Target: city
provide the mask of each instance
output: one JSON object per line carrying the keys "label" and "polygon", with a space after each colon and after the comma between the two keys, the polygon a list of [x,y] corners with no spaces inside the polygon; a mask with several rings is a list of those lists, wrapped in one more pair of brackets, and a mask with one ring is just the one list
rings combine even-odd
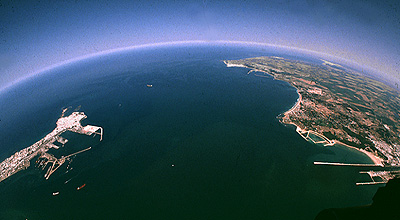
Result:
{"label": "city", "polygon": [[103,128],[98,126],[88,125],[83,127],[80,122],[88,117],[82,112],[74,112],[64,118],[65,108],[62,115],[56,123],[57,127],[43,138],[32,145],[17,152],[0,163],[0,182],[20,171],[27,169],[30,165],[30,161],[38,155],[38,160],[42,160],[41,165],[43,169],[49,164],[53,164],[49,168],[44,177],[48,179],[52,173],[60,167],[69,157],[90,149],[91,147],[67,156],[63,156],[58,159],[47,152],[50,148],[59,149],[59,146],[54,143],[59,143],[62,147],[69,141],[61,136],[64,132],[69,131],[76,133],[87,135],[95,134],[100,135],[100,142],[103,137]]}

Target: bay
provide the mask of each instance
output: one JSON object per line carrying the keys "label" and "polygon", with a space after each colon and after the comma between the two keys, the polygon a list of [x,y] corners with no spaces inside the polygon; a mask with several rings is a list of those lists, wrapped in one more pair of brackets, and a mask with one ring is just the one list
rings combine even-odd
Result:
{"label": "bay", "polygon": [[[32,144],[52,130],[63,108],[72,106],[71,110],[79,106],[88,117],[83,123],[103,126],[105,133],[103,142],[91,137],[72,135],[68,136],[72,141],[65,146],[64,153],[70,153],[92,144],[92,150],[76,156],[71,163],[72,170],[63,166],[46,181],[43,177],[44,172],[33,166],[0,183],[0,217],[9,219],[118,219],[312,219],[323,208],[364,205],[370,203],[376,187],[356,187],[354,183],[363,179],[356,168],[316,167],[312,164],[314,160],[335,159],[367,163],[371,161],[366,157],[343,148],[326,148],[306,142],[296,133],[293,127],[280,124],[276,116],[290,108],[298,98],[294,88],[287,83],[275,80],[271,77],[259,77],[252,74],[247,75],[248,70],[243,68],[227,68],[222,60],[268,55],[286,56],[281,52],[263,48],[216,45],[190,46],[186,45],[125,51],[93,58],[62,66],[26,81],[0,94],[1,138],[1,157],[6,158],[16,151]],[[85,189],[77,191],[76,187],[86,183]],[[55,191],[61,192],[57,197],[51,194]]]}

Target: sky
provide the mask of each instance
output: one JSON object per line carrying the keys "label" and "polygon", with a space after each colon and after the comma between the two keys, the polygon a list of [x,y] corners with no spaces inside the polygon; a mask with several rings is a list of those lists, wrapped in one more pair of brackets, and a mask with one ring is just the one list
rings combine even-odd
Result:
{"label": "sky", "polygon": [[370,0],[302,0],[226,1],[197,1],[193,0],[183,1],[135,1],[102,0],[90,1],[70,1],[0,0],[0,90],[16,83],[21,79],[54,65],[76,58],[104,51],[147,44],[182,41],[239,41],[252,42],[310,50],[346,59],[372,69],[386,79],[400,82],[400,1]]}

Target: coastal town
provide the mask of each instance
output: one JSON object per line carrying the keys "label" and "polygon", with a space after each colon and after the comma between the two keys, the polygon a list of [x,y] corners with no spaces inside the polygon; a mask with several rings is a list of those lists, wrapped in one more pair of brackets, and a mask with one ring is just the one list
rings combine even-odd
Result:
{"label": "coastal town", "polygon": [[100,141],[102,140],[103,134],[103,128],[101,127],[90,125],[82,126],[80,122],[88,117],[82,112],[73,112],[68,116],[63,116],[67,109],[64,109],[62,115],[56,123],[57,127],[43,138],[32,145],[17,152],[0,163],[0,182],[6,179],[20,171],[29,168],[31,159],[37,158],[37,161],[42,168],[43,169],[50,165],[45,175],[46,180],[67,160],[72,156],[90,149],[90,147],[72,154],[58,158],[51,154],[47,153],[50,149],[58,149],[63,146],[69,141],[61,136],[64,132],[69,131],[76,133],[87,135],[100,135]]}
{"label": "coastal town", "polygon": [[[257,57],[239,60],[228,60],[223,62],[229,67],[240,67],[249,68],[251,72],[257,72],[256,76],[270,75],[275,79],[287,82],[296,88],[299,97],[295,105],[288,111],[278,116],[282,123],[296,125],[296,130],[305,140],[326,146],[331,146],[337,143],[357,150],[369,156],[375,165],[383,167],[400,167],[400,97],[399,92],[383,83],[368,77],[363,74],[336,64],[323,60],[319,63],[295,61],[278,57]],[[398,172],[388,172],[384,178],[370,171],[370,177],[381,177],[381,179],[399,177]]]}

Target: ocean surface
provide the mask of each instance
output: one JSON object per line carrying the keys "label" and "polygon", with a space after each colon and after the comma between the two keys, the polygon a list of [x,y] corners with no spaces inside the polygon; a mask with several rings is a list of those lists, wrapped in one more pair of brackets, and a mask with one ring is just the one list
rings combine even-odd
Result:
{"label": "ocean surface", "polygon": [[[313,60],[308,57],[271,48],[250,47],[229,45],[175,45],[133,49],[90,58],[61,66],[30,78],[0,93],[0,160],[4,159],[36,142],[54,129],[63,108],[70,107],[69,113],[78,108],[88,116],[82,123],[104,127],[104,140],[99,143],[99,136],[91,137],[70,133],[62,135],[70,140],[64,148],[51,152],[57,155],[67,155],[92,145],[92,150],[74,156],[68,167],[66,163],[46,181],[43,176],[45,172],[33,165],[0,183],[0,219],[254,219],[313,219],[320,210],[327,208],[365,205],[371,203],[377,186],[355,186],[355,182],[368,180],[368,176],[358,174],[359,168],[314,166],[313,161],[328,161],[360,163],[370,163],[369,158],[357,151],[340,146],[325,147],[308,143],[296,133],[294,127],[281,124],[275,117],[291,108],[298,98],[295,88],[284,82],[275,80],[271,77],[257,77],[244,68],[227,68],[222,60],[271,55],[303,60]],[[77,192],[76,187],[84,184],[84,188]],[[51,194],[57,191],[61,194],[55,196]]]}

